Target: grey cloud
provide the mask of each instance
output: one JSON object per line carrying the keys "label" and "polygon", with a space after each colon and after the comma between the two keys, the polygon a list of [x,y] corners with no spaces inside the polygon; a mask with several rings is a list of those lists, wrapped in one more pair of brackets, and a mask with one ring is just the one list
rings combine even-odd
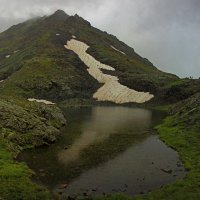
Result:
{"label": "grey cloud", "polygon": [[51,14],[53,12],[58,9],[62,9],[71,15],[77,13],[85,18],[95,26],[101,29],[111,33],[117,36],[135,49],[139,53],[150,60],[161,69],[168,72],[175,73],[183,77],[186,76],[191,76],[200,77],[200,58],[199,54],[200,50],[200,42],[199,38],[200,32],[200,1],[198,0],[122,0],[64,0],[17,0],[0,0],[0,31],[5,29],[14,24],[25,20],[31,17]]}

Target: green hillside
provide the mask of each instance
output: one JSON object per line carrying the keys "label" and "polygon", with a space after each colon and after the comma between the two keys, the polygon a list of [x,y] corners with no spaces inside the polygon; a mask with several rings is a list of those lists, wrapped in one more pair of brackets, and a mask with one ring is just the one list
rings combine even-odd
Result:
{"label": "green hillside", "polygon": [[[2,94],[13,94],[25,97],[33,97],[44,98],[58,102],[70,99],[92,99],[92,94],[101,86],[98,82],[90,76],[86,70],[87,68],[74,53],[64,48],[64,44],[75,35],[77,39],[86,43],[90,46],[88,53],[92,55],[98,60],[115,68],[114,74],[118,76],[121,83],[132,89],[154,93],[155,97],[154,101],[170,100],[168,93],[173,92],[172,85],[180,81],[177,76],[160,71],[148,60],[138,55],[133,49],[117,39],[116,37],[92,27],[87,21],[77,15],[73,16],[69,16],[62,11],[58,11],[51,16],[33,19],[15,26],[0,34],[0,79],[7,79],[4,83],[0,85],[0,90]],[[120,53],[111,48],[111,45],[124,52],[126,55]],[[6,58],[7,54],[11,57]],[[104,73],[112,73],[108,71]],[[175,97],[172,101],[176,101]]]}

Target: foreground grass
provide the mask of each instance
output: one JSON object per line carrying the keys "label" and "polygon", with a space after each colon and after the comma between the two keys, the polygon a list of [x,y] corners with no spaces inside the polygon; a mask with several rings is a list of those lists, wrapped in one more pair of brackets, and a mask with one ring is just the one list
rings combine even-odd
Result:
{"label": "foreground grass", "polygon": [[21,200],[19,199],[28,200],[44,200],[51,199],[50,194],[47,190],[33,183],[32,182],[30,178],[33,174],[33,172],[23,163],[19,163],[13,160],[13,156],[9,149],[8,148],[8,143],[4,139],[0,138],[0,199],[13,200]]}
{"label": "foreground grass", "polygon": [[23,150],[28,148],[32,148],[44,145],[47,145],[55,141],[60,133],[59,130],[65,123],[65,119],[60,109],[55,106],[48,106],[41,104],[37,104],[33,102],[29,102],[26,100],[21,98],[17,98],[13,99],[6,96],[1,96],[0,103],[0,199],[9,200],[41,200],[51,199],[50,192],[43,188],[33,183],[31,179],[33,172],[29,169],[25,163],[18,163],[15,159],[18,154]]}

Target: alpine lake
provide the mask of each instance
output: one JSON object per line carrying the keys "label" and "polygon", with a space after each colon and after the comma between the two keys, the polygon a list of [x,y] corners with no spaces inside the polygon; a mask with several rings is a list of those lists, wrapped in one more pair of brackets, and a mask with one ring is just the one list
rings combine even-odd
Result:
{"label": "alpine lake", "polygon": [[139,108],[116,106],[92,106],[94,107],[72,108],[67,108],[63,110],[67,120],[67,125],[62,130],[62,134],[56,143],[49,146],[26,151],[20,154],[18,160],[26,162],[28,166],[37,174],[33,177],[33,181],[46,187],[56,196],[60,196],[60,199],[75,198],[92,197],[108,195],[116,193],[122,193],[129,196],[146,193],[153,190],[174,182],[178,179],[184,178],[186,174],[185,170],[176,151],[170,148],[160,140],[154,128],[158,124],[162,122],[166,114],[162,112]]}

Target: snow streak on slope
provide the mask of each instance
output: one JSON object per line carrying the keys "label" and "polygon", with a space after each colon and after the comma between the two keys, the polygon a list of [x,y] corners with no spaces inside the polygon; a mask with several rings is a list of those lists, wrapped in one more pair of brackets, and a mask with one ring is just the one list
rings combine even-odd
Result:
{"label": "snow streak on slope", "polygon": [[40,103],[43,103],[47,105],[52,105],[56,104],[54,103],[53,102],[41,99],[28,98],[28,101],[34,102],[33,101]]}
{"label": "snow streak on slope", "polygon": [[126,55],[124,52],[118,49],[111,45],[111,48],[115,50],[116,51],[120,52],[121,54]]}
{"label": "snow streak on slope", "polygon": [[97,99],[99,101],[107,101],[114,102],[120,104],[133,102],[138,103],[143,103],[147,101],[148,101],[154,97],[155,96],[147,92],[139,92],[135,90],[129,88],[125,86],[120,84],[118,80],[119,80],[118,77],[106,74],[105,74],[100,70],[103,69],[109,70],[114,71],[116,70],[113,67],[103,64],[98,61],[93,57],[86,52],[89,47],[88,45],[80,41],[73,39],[72,39],[66,43],[68,44],[64,46],[66,47],[64,48],[71,50],[76,53],[79,57],[85,64],[88,68],[87,70],[90,75],[96,79],[100,83],[104,83],[104,85],[100,88],[97,91],[93,96],[93,98]]}

